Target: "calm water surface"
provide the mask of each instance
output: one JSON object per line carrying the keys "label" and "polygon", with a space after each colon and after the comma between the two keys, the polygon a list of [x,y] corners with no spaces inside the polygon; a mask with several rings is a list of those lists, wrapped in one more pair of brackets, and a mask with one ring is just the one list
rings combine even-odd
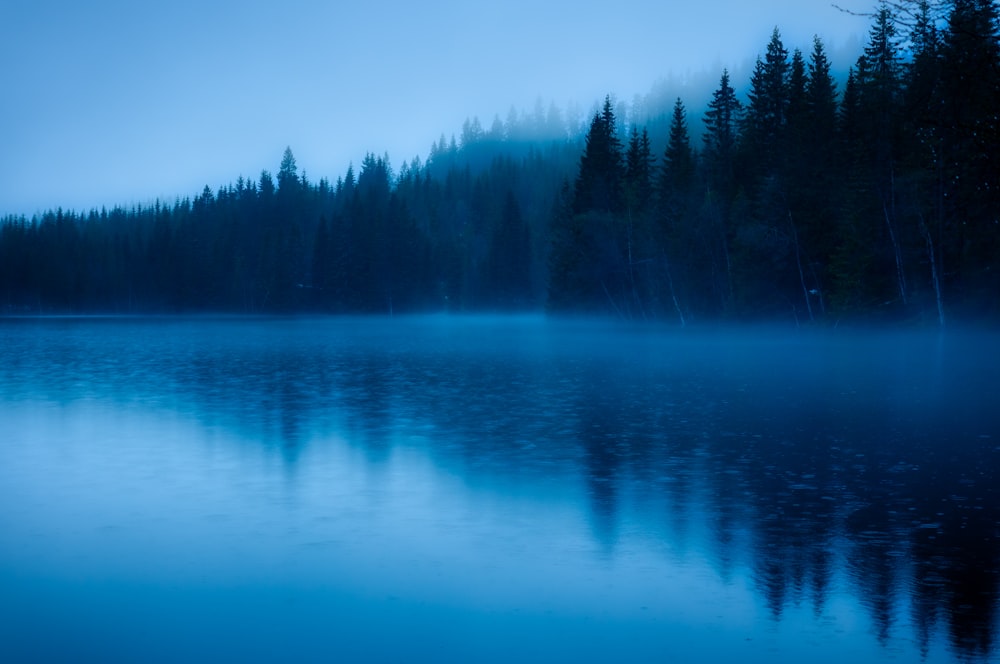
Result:
{"label": "calm water surface", "polygon": [[995,333],[919,334],[687,331],[523,318],[404,318],[400,319],[73,319],[0,321],[0,661],[613,662],[997,662],[1000,589],[1000,351]]}

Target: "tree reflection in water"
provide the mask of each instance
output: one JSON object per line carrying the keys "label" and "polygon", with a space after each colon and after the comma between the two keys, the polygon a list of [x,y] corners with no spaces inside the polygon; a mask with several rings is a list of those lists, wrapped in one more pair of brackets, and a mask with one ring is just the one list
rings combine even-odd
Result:
{"label": "tree reflection in water", "polygon": [[791,606],[807,604],[817,619],[824,615],[835,580],[842,577],[868,612],[874,635],[883,643],[908,628],[924,653],[935,631],[944,628],[959,659],[985,660],[995,655],[1000,587],[1000,500],[994,487],[1000,456],[996,359],[974,334],[942,345],[919,337],[860,336],[856,338],[728,333],[695,335],[593,326],[509,322],[462,329],[417,320],[406,323],[352,321],[188,322],[150,325],[127,352],[129,372],[123,371],[122,350],[82,322],[41,343],[34,335],[8,334],[7,368],[0,376],[5,391],[33,384],[53,399],[76,399],[82,389],[74,377],[87,374],[86,388],[128,403],[143,401],[192,411],[207,425],[228,427],[244,439],[278,447],[292,469],[311,440],[333,431],[365,451],[373,462],[386,459],[400,439],[419,446],[438,466],[455,470],[471,485],[499,476],[537,485],[580,482],[597,551],[613,559],[622,523],[660,536],[675,550],[702,548],[723,581],[744,566],[774,621]]}

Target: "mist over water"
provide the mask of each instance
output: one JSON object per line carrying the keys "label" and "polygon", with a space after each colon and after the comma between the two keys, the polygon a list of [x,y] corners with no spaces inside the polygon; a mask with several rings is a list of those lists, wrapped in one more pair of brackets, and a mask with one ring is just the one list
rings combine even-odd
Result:
{"label": "mist over water", "polygon": [[1000,497],[994,487],[1000,462],[996,335],[979,331],[874,332],[719,329],[688,330],[527,317],[289,319],[69,319],[0,320],[0,661],[275,661],[538,661],[988,661],[996,656],[1000,581]]}

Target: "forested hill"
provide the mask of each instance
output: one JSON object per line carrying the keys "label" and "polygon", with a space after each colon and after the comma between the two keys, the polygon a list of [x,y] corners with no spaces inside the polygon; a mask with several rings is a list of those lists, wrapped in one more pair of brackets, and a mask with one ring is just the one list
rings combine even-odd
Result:
{"label": "forested hill", "polygon": [[[0,220],[0,313],[289,312],[365,312],[542,310],[685,322],[714,319],[767,319],[826,322],[862,318],[943,323],[950,318],[1000,318],[1000,49],[996,1],[910,2],[880,3],[873,15],[866,46],[843,85],[835,82],[822,41],[789,53],[776,29],[753,71],[745,98],[738,97],[726,70],[709,100],[676,100],[665,144],[654,145],[642,123],[620,123],[610,99],[594,114],[585,135],[518,143],[501,129],[467,125],[460,144],[437,142],[425,164],[415,160],[393,171],[387,157],[370,156],[332,183],[300,175],[291,150],[286,150],[275,177],[271,173],[169,203],[77,213],[54,210],[31,218],[8,216]],[[705,114],[689,118],[685,102],[707,107]]]}

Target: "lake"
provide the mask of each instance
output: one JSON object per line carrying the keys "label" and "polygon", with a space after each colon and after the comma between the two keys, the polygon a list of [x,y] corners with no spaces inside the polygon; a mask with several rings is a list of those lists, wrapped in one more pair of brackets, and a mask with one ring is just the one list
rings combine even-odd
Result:
{"label": "lake", "polygon": [[993,331],[899,332],[770,329],[682,329],[535,317],[428,317],[399,318],[85,318],[0,320],[0,662],[190,662],[194,661],[401,662],[938,662],[997,661],[1000,593],[1000,351]]}

